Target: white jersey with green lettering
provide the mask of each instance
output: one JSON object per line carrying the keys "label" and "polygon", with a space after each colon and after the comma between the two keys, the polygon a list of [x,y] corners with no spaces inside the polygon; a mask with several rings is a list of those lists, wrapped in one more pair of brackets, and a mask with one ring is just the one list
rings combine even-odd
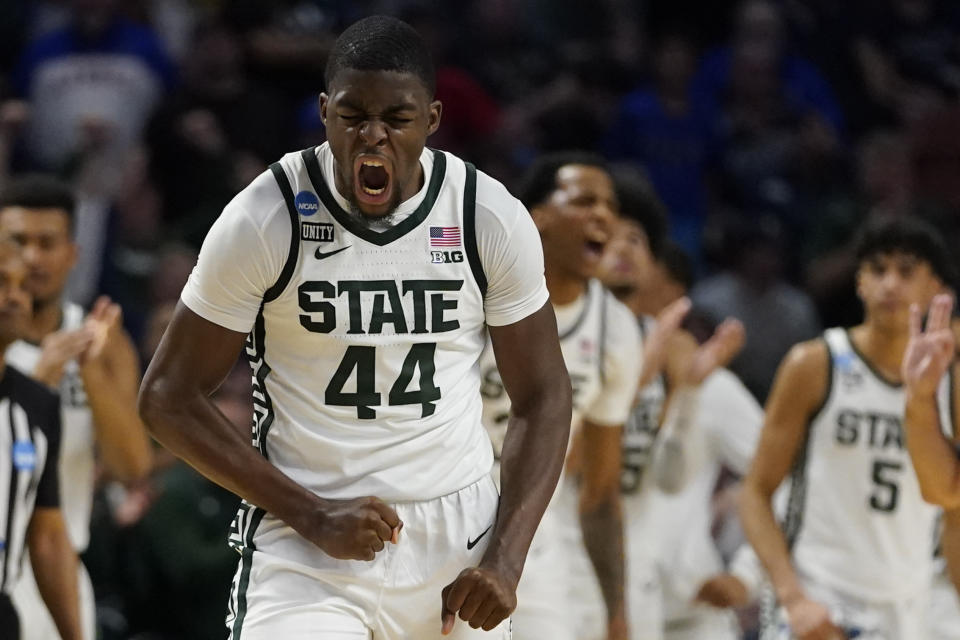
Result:
{"label": "white jersey with green lettering", "polygon": [[[479,357],[485,343],[485,326],[513,324],[540,309],[547,301],[540,241],[528,212],[502,185],[449,153],[425,149],[420,160],[424,176],[423,188],[380,224],[371,225],[355,212],[335,188],[333,155],[327,144],[283,157],[232,201],[211,229],[182,297],[185,306],[213,323],[249,334],[246,351],[254,373],[253,445],[295,482],[326,498],[343,499],[373,494],[388,502],[423,501],[453,493],[476,482],[491,470],[493,459],[489,439],[481,424]],[[249,544],[263,514],[244,503],[231,536],[235,545]],[[264,538],[282,524],[268,517]]]}
{"label": "white jersey with green lettering", "polygon": [[[799,574],[805,580],[865,601],[887,602],[910,597],[929,588],[934,569],[933,552],[937,508],[925,502],[904,440],[903,421],[905,402],[905,388],[884,378],[857,350],[846,330],[834,327],[823,334],[831,357],[826,397],[822,408],[813,417],[793,468],[783,527]],[[941,422],[948,429],[951,423],[950,375],[943,378],[938,394]]]}
{"label": "white jersey with green lettering", "polygon": [[[596,280],[590,280],[583,295],[568,305],[554,305],[562,353],[571,381],[573,393],[573,427],[576,428],[584,418],[598,425],[620,426],[626,420],[636,392],[641,360],[639,333],[630,311]],[[494,455],[499,460],[507,427],[510,403],[498,371],[492,347],[488,342],[481,358],[483,409],[483,422],[494,445]]]}

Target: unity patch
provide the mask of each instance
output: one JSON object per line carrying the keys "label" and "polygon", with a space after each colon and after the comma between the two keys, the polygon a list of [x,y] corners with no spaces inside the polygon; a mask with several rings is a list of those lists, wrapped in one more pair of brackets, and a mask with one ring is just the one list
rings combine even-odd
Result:
{"label": "unity patch", "polygon": [[317,223],[301,221],[300,228],[302,239],[307,241],[326,242],[332,242],[334,239],[334,225],[331,223]]}

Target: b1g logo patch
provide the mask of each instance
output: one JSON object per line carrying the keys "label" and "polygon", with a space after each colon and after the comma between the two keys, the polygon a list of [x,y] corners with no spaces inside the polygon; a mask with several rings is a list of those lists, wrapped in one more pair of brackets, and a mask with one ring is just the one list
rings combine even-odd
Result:
{"label": "b1g logo patch", "polygon": [[37,457],[35,448],[32,442],[28,441],[16,441],[13,446],[13,464],[16,469],[22,471],[33,471],[37,463]]}
{"label": "b1g logo patch", "polygon": [[436,264],[441,264],[462,263],[464,260],[464,255],[462,251],[445,251],[435,250],[430,252],[431,258],[431,263]]}
{"label": "b1g logo patch", "polygon": [[295,207],[299,214],[306,217],[312,216],[318,212],[320,205],[318,197],[312,191],[301,191],[295,195]]}
{"label": "b1g logo patch", "polygon": [[300,229],[302,239],[307,241],[326,242],[332,242],[334,239],[334,225],[331,223],[316,223],[305,221],[301,221]]}

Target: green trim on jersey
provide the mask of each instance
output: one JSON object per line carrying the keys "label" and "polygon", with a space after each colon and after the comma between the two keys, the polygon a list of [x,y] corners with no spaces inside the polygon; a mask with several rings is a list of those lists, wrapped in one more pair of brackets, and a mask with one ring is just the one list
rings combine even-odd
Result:
{"label": "green trim on jersey", "polygon": [[229,640],[241,640],[242,627],[247,611],[247,594],[253,558],[253,554],[256,550],[256,546],[253,540],[254,534],[266,512],[262,509],[255,507],[251,520],[250,526],[245,537],[246,541],[241,552],[241,570],[238,583],[237,596],[237,609]]}
{"label": "green trim on jersey", "polygon": [[828,355],[827,366],[827,387],[822,402],[811,415],[806,426],[806,431],[801,447],[800,456],[795,460],[790,476],[792,480],[782,527],[788,548],[792,549],[799,535],[803,522],[803,516],[806,500],[806,472],[813,425],[827,406],[833,391],[833,354],[828,341],[823,340]]}
{"label": "green trim on jersey", "polygon": [[428,216],[437,200],[446,173],[446,158],[444,153],[431,149],[434,160],[433,169],[424,199],[414,212],[408,217],[385,231],[376,231],[366,226],[341,207],[329,189],[323,175],[316,152],[316,146],[300,152],[311,182],[323,205],[339,224],[352,234],[373,244],[383,246],[405,235],[420,225]]}
{"label": "green trim on jersey", "polygon": [[483,268],[479,253],[476,235],[476,167],[470,163],[465,163],[466,171],[463,205],[463,235],[465,252],[475,281],[481,293],[481,297],[485,298],[488,284]]}
{"label": "green trim on jersey", "polygon": [[300,244],[299,231],[299,216],[296,209],[295,200],[288,178],[280,163],[274,163],[270,165],[270,169],[273,174],[285,201],[291,223],[291,240],[287,258],[276,282],[264,293],[263,302],[269,302],[276,299],[284,290],[292,277],[298,258]]}
{"label": "green trim on jersey", "polygon": [[592,288],[588,281],[586,288],[585,297],[582,309],[579,315],[572,325],[559,334],[558,338],[561,342],[575,333],[585,321],[591,308]]}
{"label": "green trim on jersey", "polygon": [[864,354],[857,347],[853,339],[850,329],[846,328],[844,332],[852,350],[856,355],[860,359],[875,378],[883,384],[893,389],[901,389],[903,385],[902,381],[895,381],[891,380],[882,374]]}
{"label": "green trim on jersey", "polygon": [[[265,458],[269,459],[266,447],[267,436],[274,419],[274,411],[271,398],[266,386],[266,379],[272,370],[265,360],[265,321],[263,313],[264,306],[262,303],[251,332],[248,336],[248,342],[246,352],[248,362],[255,373],[252,403],[255,409],[254,416],[254,427],[252,443]],[[264,412],[263,418],[257,422],[256,408],[259,406]],[[263,397],[262,401],[257,398],[257,391]]]}

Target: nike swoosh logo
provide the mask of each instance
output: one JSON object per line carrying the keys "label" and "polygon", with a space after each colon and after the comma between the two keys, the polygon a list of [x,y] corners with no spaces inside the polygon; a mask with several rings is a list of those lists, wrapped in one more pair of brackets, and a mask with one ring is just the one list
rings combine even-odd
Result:
{"label": "nike swoosh logo", "polygon": [[479,536],[471,541],[468,537],[467,546],[467,550],[472,550],[481,539],[489,532],[493,525],[492,524],[486,528]]}
{"label": "nike swoosh logo", "polygon": [[321,260],[330,257],[347,249],[352,245],[349,245],[333,251],[327,252],[322,252],[318,246],[315,252],[315,259]]}

